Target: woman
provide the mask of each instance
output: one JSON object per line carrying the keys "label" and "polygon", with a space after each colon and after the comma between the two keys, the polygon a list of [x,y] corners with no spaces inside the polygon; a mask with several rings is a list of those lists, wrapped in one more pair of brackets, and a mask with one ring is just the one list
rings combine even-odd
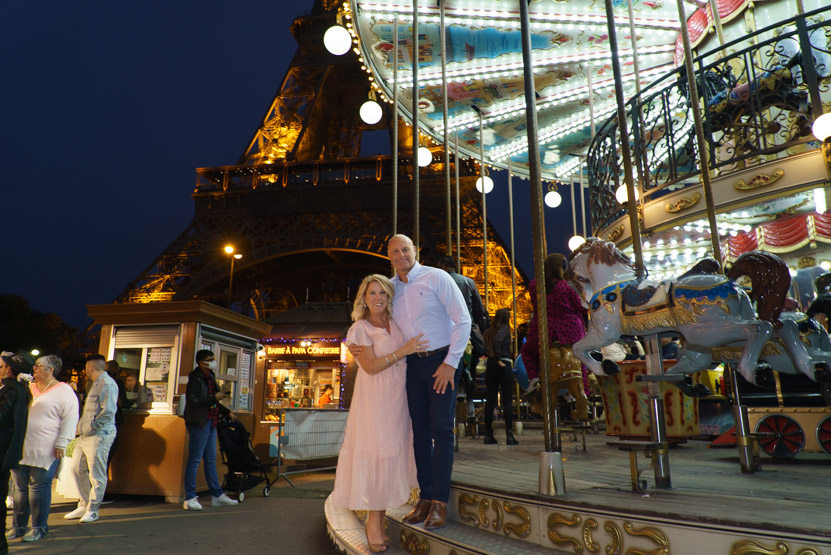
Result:
{"label": "woman", "polygon": [[405,341],[402,332],[391,318],[393,286],[389,279],[380,275],[368,275],[361,284],[351,313],[354,321],[347,334],[346,344],[362,346],[357,357],[358,371],[336,474],[333,498],[334,504],[347,509],[368,511],[365,531],[370,552],[383,554],[390,545],[383,531],[385,510],[403,505],[409,499],[411,487],[416,485],[411,426],[406,395],[406,356],[424,349],[427,343],[418,336]]}
{"label": "woman", "polygon": [[[563,254],[554,253],[547,256],[544,262],[549,343],[553,363],[569,369],[561,378],[568,381],[569,391],[578,399],[578,418],[583,418],[584,408],[587,404],[586,398],[587,378],[585,371],[574,371],[575,360],[570,347],[585,336],[584,322],[587,312],[578,294],[564,279],[564,272],[567,267],[567,259]],[[528,328],[527,339],[521,350],[521,355],[529,377],[533,381],[538,378],[540,369],[539,352],[538,308],[535,304],[535,311]],[[583,384],[582,394],[578,397],[573,390],[573,383],[578,376]],[[533,279],[528,286],[531,296],[535,303],[537,298],[536,283]]]}
{"label": "woman", "polygon": [[[27,387],[20,383],[17,378],[18,374],[28,371],[31,367],[32,362],[30,357],[24,352],[0,356],[0,415],[0,499],[4,500],[7,496],[11,469],[17,466],[22,455],[23,442],[25,437],[29,405],[31,398]],[[8,545],[5,536],[0,539],[0,554],[8,553]],[[4,523],[6,520],[6,506],[3,502]]]}
{"label": "woman", "polygon": [[318,408],[325,408],[325,406],[331,402],[332,397],[333,389],[332,385],[328,384],[323,386],[321,394],[318,401]]}
{"label": "woman", "polygon": [[498,394],[501,388],[502,398],[502,408],[506,431],[506,445],[513,445],[519,444],[512,434],[513,426],[512,406],[514,379],[512,364],[512,354],[511,335],[509,323],[510,313],[508,309],[503,308],[496,311],[493,321],[485,333],[485,341],[487,352],[487,359],[485,375],[485,383],[487,391],[485,407],[485,429],[484,444],[498,444],[493,434],[494,411],[496,407]]}
{"label": "woman", "polygon": [[[48,533],[47,522],[51,505],[51,485],[59,463],[69,442],[74,438],[79,415],[79,408],[76,394],[70,386],[57,380],[55,376],[61,370],[62,362],[59,356],[49,355],[38,358],[33,368],[34,380],[30,386],[30,391],[33,398],[29,411],[22,458],[18,467],[12,470],[14,486],[13,526],[6,535],[7,540],[22,536],[25,542],[37,541]],[[30,512],[32,519],[32,528],[27,532]]]}
{"label": "woman", "polygon": [[184,483],[185,489],[185,500],[182,507],[186,510],[201,510],[202,506],[198,500],[196,492],[196,476],[200,462],[204,461],[204,472],[209,490],[212,496],[212,506],[230,506],[237,505],[238,501],[230,498],[223,490],[219,482],[216,467],[217,428],[219,415],[235,418],[228,408],[221,403],[229,394],[220,391],[213,372],[217,365],[214,353],[209,350],[200,350],[196,354],[197,367],[189,373],[186,394],[186,402],[184,412],[184,418],[189,439]]}

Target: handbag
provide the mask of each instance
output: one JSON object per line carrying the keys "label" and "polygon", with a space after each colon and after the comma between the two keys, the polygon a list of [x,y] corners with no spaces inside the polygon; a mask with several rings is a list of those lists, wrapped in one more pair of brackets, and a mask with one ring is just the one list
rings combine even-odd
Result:
{"label": "handbag", "polygon": [[179,403],[176,412],[177,416],[184,418],[185,413],[186,401],[186,394],[183,394],[179,396]]}

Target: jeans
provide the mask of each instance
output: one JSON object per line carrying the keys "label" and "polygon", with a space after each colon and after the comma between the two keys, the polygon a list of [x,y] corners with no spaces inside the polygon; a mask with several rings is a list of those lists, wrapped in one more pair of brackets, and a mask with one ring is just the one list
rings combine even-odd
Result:
{"label": "jeans", "polygon": [[86,507],[88,511],[98,511],[106,489],[108,479],[107,472],[107,462],[111,446],[115,437],[114,433],[81,437],[76,438],[73,454],[74,474],[76,479],[79,495],[78,507]]}
{"label": "jeans", "polygon": [[[5,503],[5,499],[8,495],[9,486],[10,470],[0,471],[0,499],[3,499],[3,505],[2,509],[4,517],[2,522],[6,523],[7,509]],[[0,551],[7,550],[8,548],[8,544],[4,534],[3,539],[0,539]]]}
{"label": "jeans", "polygon": [[217,441],[216,429],[209,420],[203,427],[187,426],[187,430],[189,435],[188,456],[185,472],[185,501],[197,497],[196,490],[196,476],[200,461],[204,461],[204,472],[210,493],[215,497],[221,496],[224,492],[219,483],[216,467]]}
{"label": "jeans", "polygon": [[432,376],[447,354],[446,349],[429,357],[407,356],[406,390],[413,431],[413,442],[416,466],[421,499],[447,503],[449,498],[450,480],[454,455],[454,425],[456,396],[461,374],[461,366],[457,368],[454,377],[454,389],[447,388],[443,394],[436,393],[433,386],[435,380]]}
{"label": "jeans", "polygon": [[13,527],[18,534],[26,533],[30,512],[32,517],[32,528],[40,530],[42,534],[46,535],[48,531],[47,522],[51,506],[51,491],[52,481],[58,468],[59,460],[55,459],[49,469],[24,465],[20,465],[11,471],[14,483],[14,492]]}

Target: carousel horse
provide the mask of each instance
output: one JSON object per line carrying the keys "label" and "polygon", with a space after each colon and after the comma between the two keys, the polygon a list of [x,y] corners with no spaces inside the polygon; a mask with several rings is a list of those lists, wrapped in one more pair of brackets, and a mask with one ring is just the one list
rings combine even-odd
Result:
{"label": "carousel horse", "polygon": [[[580,361],[573,354],[571,348],[558,345],[553,345],[549,350],[549,371],[551,391],[556,393],[565,388],[575,400],[575,409],[572,414],[572,419],[584,421],[588,419],[588,400],[584,388]],[[534,405],[532,411],[542,414],[542,388],[538,388]]]}
{"label": "carousel horse", "polygon": [[[585,337],[573,345],[573,353],[594,373],[604,377],[620,371],[616,363],[607,359],[601,363],[591,357],[590,353],[617,341],[623,335],[647,335],[675,331],[685,338],[685,349],[678,362],[665,373],[681,380],[685,375],[708,368],[712,363],[711,348],[735,344],[742,345],[737,369],[750,384],[770,385],[774,382],[769,366],[758,360],[776,325],[778,329],[793,330],[795,326],[780,324],[779,317],[790,280],[787,267],[775,256],[758,252],[737,261],[738,270],[757,276],[753,296],[759,311],[758,319],[748,295],[743,288],[724,275],[716,274],[718,263],[712,260],[704,260],[676,279],[657,281],[639,277],[629,259],[613,243],[590,237],[585,243],[571,254],[568,274],[589,306],[589,328]],[[799,363],[810,362],[810,357],[799,352],[805,350],[797,335],[797,344],[787,346],[798,354]]]}

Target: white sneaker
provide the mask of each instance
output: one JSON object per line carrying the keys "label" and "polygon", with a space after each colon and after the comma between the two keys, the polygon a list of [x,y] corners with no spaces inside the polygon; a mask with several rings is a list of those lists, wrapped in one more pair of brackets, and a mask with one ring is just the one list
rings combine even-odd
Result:
{"label": "white sneaker", "polygon": [[97,521],[99,517],[98,513],[95,511],[86,512],[79,522],[82,523],[89,523]]}
{"label": "white sneaker", "polygon": [[212,506],[230,506],[237,505],[239,502],[227,496],[224,492],[221,496],[215,497],[212,498]]}
{"label": "white sneaker", "polygon": [[203,506],[199,503],[198,498],[194,497],[185,501],[183,504],[183,509],[188,510],[195,511],[202,510]]}
{"label": "white sneaker", "polygon": [[64,515],[64,519],[70,520],[82,518],[86,514],[87,510],[85,506],[80,506],[72,511]]}

